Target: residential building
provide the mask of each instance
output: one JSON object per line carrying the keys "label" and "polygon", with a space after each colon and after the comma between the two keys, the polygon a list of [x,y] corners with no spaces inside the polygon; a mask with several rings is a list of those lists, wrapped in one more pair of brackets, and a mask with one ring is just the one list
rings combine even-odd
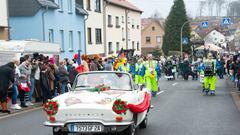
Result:
{"label": "residential building", "polygon": [[[162,50],[163,39],[164,33],[164,29],[159,20],[157,19],[149,19],[149,23],[145,23],[144,27],[141,32],[142,36],[142,54],[145,55],[153,52],[157,49]],[[145,19],[144,23],[146,21]]]}
{"label": "residential building", "polygon": [[212,44],[216,45],[220,47],[224,47],[226,48],[227,46],[226,41],[226,37],[220,32],[216,30],[213,30],[207,34],[204,39],[206,45],[207,44]]}
{"label": "residential building", "polygon": [[8,32],[9,30],[8,23],[8,5],[7,7],[8,1],[6,0],[0,0],[0,40],[7,40],[9,39],[8,34],[9,36]]}
{"label": "residential building", "polygon": [[103,22],[104,16],[103,12],[104,8],[103,4],[104,0],[84,0],[84,9],[87,11],[88,15],[87,19],[86,20],[86,54],[90,55],[99,54],[103,56],[105,55],[104,52],[104,47],[105,49],[104,42],[104,26]]}
{"label": "residential building", "polygon": [[60,44],[62,53],[61,54],[61,58],[67,58],[71,59],[77,51],[82,51],[82,53],[85,53],[85,17],[87,13],[83,8],[83,0],[23,0],[19,1],[13,0],[9,0],[10,25],[11,29],[11,39],[21,40],[24,39],[36,39]]}
{"label": "residential building", "polygon": [[126,0],[106,0],[104,3],[104,8],[105,6],[104,12],[105,22],[104,20],[105,34],[105,54],[107,55],[111,54],[112,55],[116,55],[121,49],[122,48],[126,50],[133,49],[135,50],[135,54],[141,54],[141,15],[142,11],[130,3]]}

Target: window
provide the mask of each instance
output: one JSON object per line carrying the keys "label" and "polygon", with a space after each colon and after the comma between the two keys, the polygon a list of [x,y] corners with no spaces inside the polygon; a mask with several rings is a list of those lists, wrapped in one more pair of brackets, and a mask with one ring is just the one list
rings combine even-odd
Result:
{"label": "window", "polygon": [[137,25],[137,29],[139,29],[139,25]]}
{"label": "window", "polygon": [[85,7],[83,5],[83,0],[75,0],[76,5],[74,6],[81,8]]}
{"label": "window", "polygon": [[122,39],[124,42],[125,39],[124,28],[122,28]]}
{"label": "window", "polygon": [[113,26],[112,23],[112,16],[110,15],[108,15],[108,27],[112,27]]}
{"label": "window", "polygon": [[87,0],[87,10],[91,11],[91,0]]}
{"label": "window", "polygon": [[88,44],[92,44],[92,37],[91,32],[91,28],[89,28],[87,29],[88,35]]}
{"label": "window", "polygon": [[120,28],[119,21],[119,17],[116,17],[116,28]]}
{"label": "window", "polygon": [[73,31],[69,31],[69,51],[73,51]]}
{"label": "window", "polygon": [[156,36],[156,41],[157,43],[161,43],[161,37],[160,36]]}
{"label": "window", "polygon": [[113,42],[109,42],[108,45],[109,52],[107,53],[111,54],[113,52],[112,43]]}
{"label": "window", "polygon": [[72,0],[68,0],[68,12],[71,13],[72,13]]}
{"label": "window", "polygon": [[95,0],[95,12],[101,12],[101,0]]}
{"label": "window", "polygon": [[101,44],[102,42],[101,29],[97,29],[95,30],[96,32],[96,44]]}
{"label": "window", "polygon": [[63,0],[58,0],[59,11],[63,11]]}
{"label": "window", "polygon": [[152,27],[153,32],[155,29],[155,27]]}
{"label": "window", "polygon": [[132,19],[132,27],[134,30],[135,25],[134,27],[134,19]]}
{"label": "window", "polygon": [[60,30],[60,34],[61,42],[61,51],[64,51],[64,31],[62,30]]}
{"label": "window", "polygon": [[135,49],[134,42],[133,40],[132,43],[132,49]]}
{"label": "window", "polygon": [[151,43],[151,38],[150,37],[146,37],[146,43]]}
{"label": "window", "polygon": [[116,52],[119,52],[120,50],[120,46],[119,42],[116,42]]}
{"label": "window", "polygon": [[138,43],[137,41],[137,51],[140,51],[139,41]]}
{"label": "window", "polygon": [[124,16],[122,16],[122,23],[124,23]]}
{"label": "window", "polygon": [[81,50],[81,33],[82,32],[78,31],[78,40],[79,50]]}
{"label": "window", "polygon": [[54,41],[54,30],[53,29],[49,29],[49,34],[48,32],[49,38],[49,42],[53,43]]}

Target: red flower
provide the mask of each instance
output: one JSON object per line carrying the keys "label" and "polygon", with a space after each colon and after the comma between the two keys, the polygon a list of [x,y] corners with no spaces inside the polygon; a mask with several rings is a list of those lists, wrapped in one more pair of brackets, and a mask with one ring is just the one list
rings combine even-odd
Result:
{"label": "red flower", "polygon": [[55,122],[56,120],[56,118],[52,116],[50,116],[49,119],[50,122]]}

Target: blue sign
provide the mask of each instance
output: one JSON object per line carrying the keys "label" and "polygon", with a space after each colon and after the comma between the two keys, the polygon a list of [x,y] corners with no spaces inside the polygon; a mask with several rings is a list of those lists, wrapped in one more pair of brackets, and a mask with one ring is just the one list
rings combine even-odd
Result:
{"label": "blue sign", "polygon": [[203,21],[205,22],[202,22],[201,26],[202,24],[202,28],[208,28],[208,21]]}
{"label": "blue sign", "polygon": [[185,37],[183,38],[182,39],[182,44],[187,45],[188,43],[188,39],[189,38]]}
{"label": "blue sign", "polygon": [[229,18],[223,18],[222,23],[224,25],[230,25],[231,23],[231,19]]}

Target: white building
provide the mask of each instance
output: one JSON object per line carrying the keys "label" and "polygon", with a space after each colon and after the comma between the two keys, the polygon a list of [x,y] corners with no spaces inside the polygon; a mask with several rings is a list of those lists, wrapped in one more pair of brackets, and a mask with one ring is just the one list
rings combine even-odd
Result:
{"label": "white building", "polygon": [[210,33],[206,34],[208,35],[204,38],[205,44],[212,44],[216,45],[220,47],[225,47],[225,49],[227,45],[226,42],[226,37],[221,33],[216,30],[211,31]]}
{"label": "white building", "polygon": [[105,38],[106,44],[105,42],[107,53],[108,54],[112,54],[114,55],[118,53],[121,49],[121,48],[126,49],[135,49],[135,54],[141,54],[141,15],[142,11],[130,3],[126,0],[106,0],[105,7],[106,7],[105,11],[106,27],[106,34]]}
{"label": "white building", "polygon": [[8,4],[7,0],[0,0],[0,40],[4,40],[8,39],[8,27],[9,29],[8,24],[8,7],[7,2]]}
{"label": "white building", "polygon": [[104,8],[103,4],[104,0],[84,0],[84,9],[88,12],[88,16],[86,20],[86,54],[91,55],[95,54],[99,54],[104,55],[104,23],[103,25],[104,18],[103,14],[104,10]]}

